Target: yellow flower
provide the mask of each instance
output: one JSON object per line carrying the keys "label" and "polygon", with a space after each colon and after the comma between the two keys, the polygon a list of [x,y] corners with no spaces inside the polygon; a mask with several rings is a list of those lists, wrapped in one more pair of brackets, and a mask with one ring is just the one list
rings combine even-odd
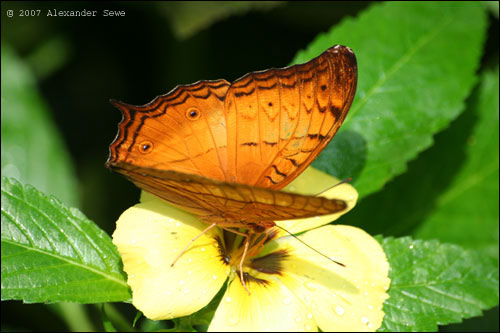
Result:
{"label": "yellow flower", "polygon": [[[122,256],[124,265],[133,294],[133,304],[147,317],[154,320],[167,319],[189,315],[206,306],[229,279],[228,286],[209,327],[209,331],[317,331],[319,327],[324,331],[373,331],[380,327],[384,316],[382,308],[390,282],[388,275],[389,267],[385,254],[377,241],[360,229],[343,225],[325,225],[345,213],[277,223],[292,233],[302,233],[298,237],[312,247],[345,266],[334,263],[304,245],[296,239],[279,229],[270,230],[268,240],[254,236],[244,266],[245,278],[250,296],[239,279],[239,259],[242,253],[243,237],[217,228],[212,229],[195,241],[172,268],[170,264],[191,239],[200,234],[208,225],[198,220],[195,216],[169,205],[153,196],[144,193],[140,203],[128,209],[119,219],[112,239]],[[336,179],[309,167],[304,173],[288,186],[287,190],[307,194],[315,194],[339,182]],[[357,192],[350,184],[341,184],[324,193],[326,197],[343,199],[348,202],[348,211],[356,204]]]}

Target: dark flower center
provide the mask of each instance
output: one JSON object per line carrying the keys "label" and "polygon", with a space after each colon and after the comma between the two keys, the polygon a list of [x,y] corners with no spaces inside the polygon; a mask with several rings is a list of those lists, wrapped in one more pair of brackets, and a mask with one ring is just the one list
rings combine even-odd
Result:
{"label": "dark flower center", "polygon": [[[268,285],[268,281],[257,277],[246,271],[245,267],[255,271],[267,274],[273,274],[282,275],[283,269],[283,263],[290,255],[287,250],[281,249],[260,257],[256,257],[266,243],[275,238],[277,234],[277,230],[272,229],[260,234],[253,233],[248,235],[249,239],[249,247],[243,265],[244,269],[243,278],[246,283],[255,283],[263,285]],[[240,276],[239,267],[245,241],[244,237],[223,229],[223,237],[216,237],[219,249],[219,259],[226,265],[235,267],[237,275]]]}

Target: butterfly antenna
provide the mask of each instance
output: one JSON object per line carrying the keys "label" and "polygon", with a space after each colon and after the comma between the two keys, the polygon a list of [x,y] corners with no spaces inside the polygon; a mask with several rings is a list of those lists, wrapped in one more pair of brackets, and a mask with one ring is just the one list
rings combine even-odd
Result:
{"label": "butterfly antenna", "polygon": [[290,232],[284,228],[278,225],[275,225],[275,226],[284,231],[309,248],[315,252],[321,255],[331,261],[343,267],[347,267],[344,264],[337,261],[315,249],[306,243]]}
{"label": "butterfly antenna", "polygon": [[346,179],[326,189],[316,195],[316,196],[320,195],[333,188],[340,185],[351,181],[352,179],[352,177],[350,177]]}

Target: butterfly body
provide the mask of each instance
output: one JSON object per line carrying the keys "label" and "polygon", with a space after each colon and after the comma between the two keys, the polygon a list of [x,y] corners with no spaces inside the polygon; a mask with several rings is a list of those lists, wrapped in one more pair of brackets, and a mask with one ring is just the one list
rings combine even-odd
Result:
{"label": "butterfly body", "polygon": [[110,147],[110,155],[106,165],[113,170],[124,175],[140,188],[199,216],[202,220],[227,228],[246,228],[258,233],[274,226],[274,221],[307,217],[335,213],[346,208],[345,201],[287,193],[280,190],[299,175],[316,157],[331,140],[344,120],[354,97],[357,79],[356,57],[348,47],[334,46],[307,63],[284,68],[249,73],[231,84],[225,80],[200,81],[191,85],[178,86],[169,93],[158,97],[144,106],[134,106],[115,101],[111,101],[123,114],[118,134]]}

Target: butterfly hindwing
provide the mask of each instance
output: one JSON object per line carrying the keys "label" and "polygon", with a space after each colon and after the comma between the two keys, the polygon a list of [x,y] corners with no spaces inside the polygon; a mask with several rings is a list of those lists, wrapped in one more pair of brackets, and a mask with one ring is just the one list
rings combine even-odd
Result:
{"label": "butterfly hindwing", "polygon": [[139,187],[187,211],[197,214],[200,218],[218,222],[220,226],[230,227],[235,226],[242,227],[250,223],[259,223],[265,221],[276,221],[303,218],[340,212],[346,208],[346,204],[343,200],[327,199],[322,197],[308,196],[267,189],[240,184],[224,182],[195,175],[181,173],[174,171],[169,171],[138,167],[122,163],[114,166],[115,170],[123,174]]}

